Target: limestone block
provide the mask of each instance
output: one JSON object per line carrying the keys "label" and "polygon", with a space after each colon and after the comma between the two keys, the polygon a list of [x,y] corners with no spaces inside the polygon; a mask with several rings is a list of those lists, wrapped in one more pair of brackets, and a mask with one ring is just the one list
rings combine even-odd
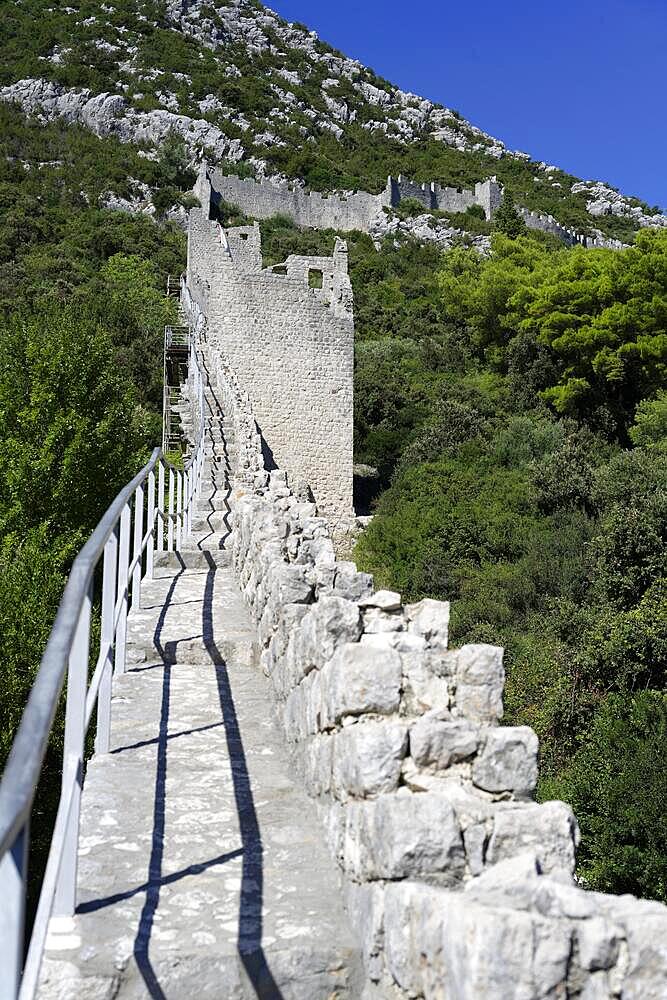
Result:
{"label": "limestone block", "polygon": [[359,572],[354,562],[341,561],[336,563],[336,569],[333,586],[334,593],[349,600],[360,601],[372,592],[373,584],[373,577],[369,574]]}
{"label": "limestone block", "polygon": [[476,823],[469,826],[463,830],[463,837],[467,863],[471,875],[476,876],[480,874],[484,871],[484,858],[487,836],[486,826],[482,823]]}
{"label": "limestone block", "polygon": [[306,789],[311,796],[327,795],[331,790],[332,780],[333,737],[328,735],[318,735],[309,738],[304,744],[302,751],[304,768],[304,778]]}
{"label": "limestone block", "polygon": [[346,643],[355,642],[361,634],[361,622],[359,609],[354,602],[336,596],[322,595],[315,605],[312,614],[316,647],[315,665],[319,667],[324,665],[333,655],[337,648]]}
{"label": "limestone block", "polygon": [[507,808],[498,810],[495,815],[493,829],[487,852],[487,864],[491,864],[522,853],[534,851],[538,859],[542,871],[546,873],[562,871],[573,873],[575,862],[575,848],[579,841],[578,827],[571,809],[565,803],[553,801],[542,804],[507,804]]}
{"label": "limestone block", "polygon": [[405,611],[408,622],[408,630],[423,637],[432,645],[447,648],[448,640],[450,613],[450,603],[431,599],[425,599],[417,603],[406,606]]}
{"label": "limestone block", "polygon": [[383,947],[384,943],[384,887],[380,884],[370,884],[358,885],[348,882],[346,886],[346,903],[353,925],[359,936],[365,969],[371,981],[376,982],[380,980],[384,967]]}
{"label": "limestone block", "polygon": [[427,651],[402,654],[403,674],[403,693],[401,701],[401,715],[418,716],[433,710],[448,711],[451,701],[451,687],[448,679],[437,676],[433,673],[431,657]]}
{"label": "limestone block", "polygon": [[618,957],[621,942],[626,937],[619,927],[600,917],[594,917],[581,922],[577,927],[578,957],[579,963],[583,969],[590,971],[608,970],[615,965]]}
{"label": "limestone block", "polygon": [[370,634],[401,631],[404,626],[404,621],[401,615],[393,613],[388,613],[376,608],[366,608],[363,613],[363,630],[365,634]]}
{"label": "limestone block", "polygon": [[313,596],[313,585],[306,580],[306,567],[281,563],[274,575],[278,588],[279,600],[281,604],[308,604]]}
{"label": "limestone block", "polygon": [[402,762],[407,749],[407,725],[401,722],[372,721],[368,722],[362,721],[341,731],[336,735],[333,765],[333,791],[339,798],[375,796],[383,792],[391,792],[397,788]]}
{"label": "limestone block", "polygon": [[304,690],[301,685],[292,690],[286,699],[282,712],[283,725],[285,730],[286,738],[291,742],[297,742],[306,735],[305,728],[306,708],[304,698]]}
{"label": "limestone block", "polygon": [[365,713],[390,714],[398,709],[400,699],[401,663],[399,655],[393,650],[378,651],[355,643],[346,643],[339,648],[322,672],[322,688],[326,725],[331,726],[340,721],[346,715],[360,715]]}
{"label": "limestone block", "polygon": [[428,1000],[455,997],[459,1000],[504,1000],[523,998],[529,1000],[566,995],[566,984],[571,951],[571,928],[566,922],[550,921],[532,914],[472,901],[464,895],[433,887],[404,882],[388,885],[385,892],[385,944],[387,965],[397,983],[411,996],[422,996]]}
{"label": "limestone block", "polygon": [[426,654],[426,643],[422,638],[403,631],[392,631],[394,632],[363,633],[359,642],[377,649],[392,649],[402,654]]}
{"label": "limestone block", "polygon": [[344,643],[357,641],[361,632],[361,622],[359,609],[356,603],[330,595],[321,595],[312,608],[309,614],[302,619],[301,627],[295,641],[295,666],[297,675],[304,676],[313,669],[321,669],[332,656],[336,648]]}
{"label": "limestone block", "polygon": [[309,609],[307,605],[300,603],[291,604],[287,602],[280,610],[280,614],[278,624],[275,633],[275,655],[282,656],[287,648],[290,639],[303,620]]}
{"label": "limestone block", "polygon": [[456,705],[458,714],[476,722],[498,722],[503,714],[502,696],[505,678],[503,663],[503,649],[486,644],[466,645],[459,650],[456,658],[457,674]]}
{"label": "limestone block", "polygon": [[498,793],[506,791],[525,797],[534,793],[538,775],[538,742],[536,734],[528,727],[506,727],[487,730],[483,747],[473,766],[473,783],[485,791]]}
{"label": "limestone block", "polygon": [[417,943],[414,938],[415,922],[413,915],[416,909],[425,907],[433,892],[432,887],[412,882],[399,882],[386,886],[384,896],[384,943],[385,963],[389,973],[397,985],[411,997],[423,996],[422,989],[422,974],[418,957],[421,953],[422,942]]}
{"label": "limestone block", "polygon": [[476,753],[479,741],[479,728],[467,720],[453,720],[447,711],[442,709],[428,712],[410,726],[410,756],[420,766],[443,770],[449,767],[451,763],[465,760]]}
{"label": "limestone block", "polygon": [[393,794],[382,795],[378,799],[364,802],[350,802],[347,807],[344,854],[344,866],[349,875],[357,881],[435,876],[444,884],[453,884],[459,881],[464,872],[464,854],[461,833],[454,810],[445,796],[435,793],[414,794],[400,790]]}
{"label": "limestone block", "polygon": [[667,994],[667,909],[660,904],[635,899],[627,896],[613,897],[596,894],[595,898],[613,922],[621,925],[627,940],[627,965],[624,970],[621,994],[624,1000],[662,1000]]}
{"label": "limestone block", "polygon": [[362,608],[376,608],[386,612],[397,611],[401,609],[402,603],[401,595],[396,592],[385,590],[381,590],[370,594],[362,598],[359,603]]}

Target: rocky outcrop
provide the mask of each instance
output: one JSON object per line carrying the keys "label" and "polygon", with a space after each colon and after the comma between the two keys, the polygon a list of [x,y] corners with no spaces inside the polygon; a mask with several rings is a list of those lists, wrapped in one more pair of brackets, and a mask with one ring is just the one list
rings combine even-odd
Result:
{"label": "rocky outcrop", "polygon": [[94,95],[87,89],[77,90],[67,89],[44,79],[24,79],[0,89],[0,99],[20,105],[26,112],[34,114],[47,121],[61,119],[69,123],[83,125],[99,136],[113,135],[122,142],[145,143],[158,146],[173,132],[180,136],[193,154],[205,147],[214,149],[217,157],[238,161],[243,157],[244,151],[239,139],[230,139],[218,128],[207,121],[194,119],[165,110],[142,112],[132,108],[123,95],[107,93]]}
{"label": "rocky outcrop", "polygon": [[613,215],[628,219],[638,228],[654,227],[659,228],[667,227],[667,215],[658,213],[654,214],[647,214],[643,208],[631,199],[627,198],[614,189],[601,182],[588,181],[574,184],[571,189],[573,194],[582,193],[588,197],[587,210],[593,217],[598,218],[607,215]]}

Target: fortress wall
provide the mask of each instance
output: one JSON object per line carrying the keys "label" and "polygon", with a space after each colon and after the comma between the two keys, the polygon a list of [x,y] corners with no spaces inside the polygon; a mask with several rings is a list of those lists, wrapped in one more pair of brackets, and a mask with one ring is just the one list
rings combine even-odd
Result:
{"label": "fortress wall", "polygon": [[[347,269],[346,245],[338,240],[332,258],[291,256],[285,264],[285,274],[262,268],[259,226],[221,230],[217,223],[204,220],[202,211],[193,209],[190,216],[188,287],[197,289],[197,278],[207,281],[209,288],[205,308],[211,349],[228,363],[252,401],[254,413],[264,436],[271,462],[311,489],[321,512],[344,531],[353,518],[353,335],[352,295]],[[323,287],[309,287],[310,271],[316,271]]]}
{"label": "fortress wall", "polygon": [[525,222],[528,228],[536,230],[550,233],[569,245],[573,245],[578,242],[577,235],[574,231],[571,231],[560,225],[553,217],[530,211],[526,208],[517,206],[517,211]]}
{"label": "fortress wall", "polygon": [[[344,195],[309,193],[298,187],[221,175],[217,170],[209,171],[204,161],[194,190],[204,209],[222,199],[234,205],[252,218],[263,219],[279,214],[288,215],[299,226],[305,228],[329,228],[344,232],[354,230],[369,232],[373,222],[384,207],[396,207],[407,198],[419,200],[427,211],[438,210],[455,213],[465,212],[472,205],[480,205],[489,221],[502,201],[502,187],[494,177],[475,184],[474,190],[452,188],[433,183],[416,183],[403,177],[389,178],[385,190],[379,195],[357,192]],[[625,245],[617,240],[585,237],[559,224],[554,218],[520,207],[516,207],[529,228],[551,233],[568,245],[621,249]]]}
{"label": "fortress wall", "polygon": [[468,190],[436,186],[435,191],[436,208],[446,212],[465,212],[467,208],[479,203],[474,193]]}
{"label": "fortress wall", "polygon": [[[302,782],[319,806],[330,847],[339,864],[366,965],[368,1000],[455,997],[465,1000],[543,1000],[553,997],[605,1000],[661,1000],[667,993],[667,908],[659,904],[583,891],[572,879],[578,827],[569,807],[560,802],[534,803],[538,742],[530,728],[502,726],[503,650],[484,644],[451,649],[448,642],[449,605],[429,600],[406,606],[398,594],[374,590],[372,578],[336,557],[328,525],[297,491],[284,471],[267,469],[252,404],[235,371],[220,356],[214,376],[238,445],[231,492],[233,562],[262,645],[261,664],[275,691],[277,707]],[[206,321],[185,288],[183,303],[197,329]]]}
{"label": "fortress wall", "polygon": [[385,195],[376,195],[360,192],[343,195],[325,195],[318,192],[306,192],[302,188],[229,176],[225,176],[214,170],[211,174],[213,199],[220,198],[226,202],[235,205],[252,218],[265,219],[278,214],[289,215],[298,226],[305,228],[329,228],[344,232],[352,230],[368,231],[373,220],[381,210]]}
{"label": "fortress wall", "polygon": [[438,207],[435,196],[434,185],[430,184],[413,182],[399,175],[397,179],[389,178],[389,185],[391,193],[391,199],[390,203],[392,207],[397,207],[403,200],[410,199],[414,199],[421,202],[428,211]]}

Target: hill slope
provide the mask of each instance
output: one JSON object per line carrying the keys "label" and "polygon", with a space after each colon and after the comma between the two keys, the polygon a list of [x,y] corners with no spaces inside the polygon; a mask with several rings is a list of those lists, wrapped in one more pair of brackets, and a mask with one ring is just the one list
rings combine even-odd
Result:
{"label": "hill slope", "polygon": [[507,150],[502,142],[463,119],[457,112],[390,85],[365,66],[328,47],[303,25],[289,24],[255,0],[228,0],[219,4],[185,0],[145,0],[136,4],[123,0],[72,0],[72,6],[52,7],[44,0],[20,0],[0,14],[0,28],[7,41],[0,79],[0,96],[44,117],[83,124],[100,135],[115,135],[123,141],[155,145],[174,129],[185,138],[192,152],[206,148],[210,160],[226,163],[227,170],[261,175],[280,173],[320,190],[349,189],[381,190],[389,173],[402,173],[416,180],[468,186],[495,173],[525,207],[553,214],[563,225],[586,232],[596,229],[627,241],[639,227],[667,225],[667,218],[637,199],[625,197],[602,183],[585,182],[556,167],[532,161],[526,153]]}

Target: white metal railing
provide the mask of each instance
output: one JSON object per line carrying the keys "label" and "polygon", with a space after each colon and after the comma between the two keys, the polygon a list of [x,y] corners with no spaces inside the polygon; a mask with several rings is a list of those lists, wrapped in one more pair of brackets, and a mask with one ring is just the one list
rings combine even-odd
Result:
{"label": "white metal railing", "polygon": [[[120,492],[73,563],[53,627],[0,783],[0,1000],[29,1000],[35,995],[50,916],[71,916],[75,913],[80,806],[83,782],[85,739],[96,708],[95,752],[109,752],[112,676],[125,672],[128,610],[140,607],[142,580],[153,577],[155,554],[180,548],[192,528],[193,513],[200,493],[204,459],[204,382],[192,333],[189,337],[189,381],[199,419],[193,452],[182,470],[168,463],[159,447],[139,474]],[[67,685],[63,765],[60,800],[27,956],[23,963],[29,820],[35,793],[65,677]],[[91,612],[93,606],[95,573],[102,561],[100,640],[93,671],[89,681]]]}

